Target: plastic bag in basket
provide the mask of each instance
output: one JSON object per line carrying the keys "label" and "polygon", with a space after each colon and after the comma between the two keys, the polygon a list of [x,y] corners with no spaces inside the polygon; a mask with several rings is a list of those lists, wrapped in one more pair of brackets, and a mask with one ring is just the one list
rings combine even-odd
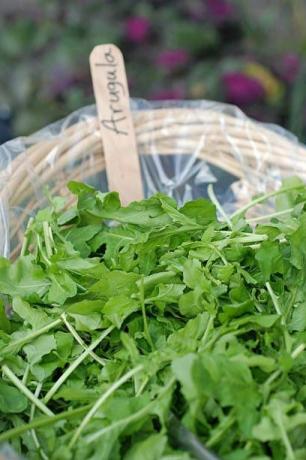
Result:
{"label": "plastic bag in basket", "polygon": [[[207,194],[207,185],[213,183],[215,194],[228,212],[249,200],[255,194],[265,192],[277,188],[284,177],[297,173],[306,180],[305,148],[289,133],[277,126],[260,124],[246,117],[238,108],[229,105],[206,101],[149,102],[144,100],[130,100],[142,172],[144,193],[146,197],[160,191],[173,197],[180,203]],[[107,190],[102,138],[99,129],[95,106],[88,106],[28,137],[18,138],[0,146],[0,254],[14,257],[20,248],[26,224],[30,216],[46,204],[46,188],[52,194],[68,195],[66,184],[69,180],[80,180],[95,186],[103,191]]]}

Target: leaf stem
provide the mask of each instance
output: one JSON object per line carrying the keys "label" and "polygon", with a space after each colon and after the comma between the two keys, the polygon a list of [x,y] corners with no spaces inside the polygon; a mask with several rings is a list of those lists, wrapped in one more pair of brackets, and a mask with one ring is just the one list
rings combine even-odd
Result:
{"label": "leaf stem", "polygon": [[25,386],[26,385],[30,369],[30,364],[27,364],[22,378],[22,382]]}
{"label": "leaf stem", "polygon": [[[268,386],[283,372],[279,369],[275,370],[270,376],[264,383],[265,386]],[[303,352],[305,348],[305,344],[303,343],[302,343],[291,353],[291,357],[292,359],[296,359],[297,358],[299,354]]]}
{"label": "leaf stem", "polygon": [[263,220],[269,220],[273,218],[288,214],[294,210],[294,208],[291,208],[287,209],[269,214],[252,218],[247,219],[249,223],[250,222],[257,222]]}
{"label": "leaf stem", "polygon": [[174,383],[176,378],[172,377],[165,387],[162,389],[156,398],[140,410],[125,418],[117,421],[108,426],[105,427],[94,433],[90,435],[85,438],[85,443],[89,444],[93,442],[102,436],[107,433],[123,426],[126,426],[136,421],[150,412],[151,408],[164,396]]}
{"label": "leaf stem", "polygon": [[165,283],[173,278],[176,274],[174,271],[167,271],[155,273],[144,277],[142,282],[142,279],[138,279],[136,282],[137,287],[140,288],[141,283],[143,282],[144,290],[145,289],[147,289],[155,285],[155,284],[164,282]]}
{"label": "leaf stem", "polygon": [[126,373],[118,380],[111,385],[105,393],[101,395],[86,415],[75,432],[69,444],[69,448],[72,448],[75,444],[82,432],[85,427],[90,421],[95,414],[101,406],[115,391],[132,377],[142,370],[143,370],[143,366],[139,365]]}
{"label": "leaf stem", "polygon": [[[65,313],[64,312],[61,316],[65,325],[69,331],[75,339],[82,347],[84,350],[88,350],[88,348],[78,333],[74,328],[70,322],[69,322]],[[105,366],[106,362],[107,361],[100,357],[93,351],[90,351],[90,356],[98,362],[101,366]]]}
{"label": "leaf stem", "polygon": [[290,441],[283,423],[282,416],[280,421],[277,417],[275,420],[280,430],[282,439],[287,452],[287,456],[288,460],[295,460],[296,457],[295,457]]}
{"label": "leaf stem", "polygon": [[19,348],[33,339],[49,331],[49,330],[54,328],[62,323],[62,319],[58,319],[48,324],[37,330],[32,332],[26,336],[16,341],[11,343],[1,350],[1,354],[7,354],[15,351]]}
{"label": "leaf stem", "polygon": [[52,411],[29,390],[17,377],[8,367],[7,365],[3,365],[2,368],[3,373],[7,376],[12,383],[38,408],[45,414],[49,416],[53,416],[54,415]]}
{"label": "leaf stem", "polygon": [[48,259],[49,258],[51,257],[53,253],[51,243],[50,241],[49,228],[48,222],[44,221],[43,224],[43,230],[45,245]]}
{"label": "leaf stem", "polygon": [[200,351],[205,344],[209,333],[213,327],[214,320],[214,316],[212,315],[210,315],[205,331],[201,340],[201,342]]}
{"label": "leaf stem", "polygon": [[[44,460],[48,460],[48,456],[45,453],[41,446],[35,430],[36,429],[32,429],[31,432],[31,436],[32,434],[33,441],[40,455],[43,459]],[[42,387],[42,382],[38,383],[34,394],[36,398],[38,398]],[[31,409],[30,412],[30,422],[33,420],[35,412],[35,408],[36,406],[32,403]]]}
{"label": "leaf stem", "polygon": [[235,417],[233,413],[234,412],[230,412],[223,423],[220,424],[215,430],[212,435],[207,441],[206,443],[205,443],[208,448],[213,447],[220,439],[223,434],[232,426],[235,421]]}
{"label": "leaf stem", "polygon": [[293,190],[304,188],[305,186],[304,184],[300,184],[302,185],[286,187],[269,193],[267,193],[259,197],[254,199],[250,202],[241,208],[236,211],[231,215],[231,219],[238,216],[242,215],[248,210],[252,207],[273,197],[287,192]]}
{"label": "leaf stem", "polygon": [[224,265],[228,265],[228,263],[226,259],[222,253],[214,244],[210,243],[208,243],[207,246],[211,248],[211,249],[215,251],[216,255],[217,254],[224,264]]}
{"label": "leaf stem", "polygon": [[20,425],[16,427],[6,431],[0,434],[0,443],[13,439],[32,429],[39,428],[53,424],[58,421],[68,419],[79,416],[87,412],[92,406],[92,404],[88,404],[88,405],[75,409],[65,411],[55,415],[51,416],[43,416],[35,419],[31,422],[26,424]]}
{"label": "leaf stem", "polygon": [[30,217],[25,231],[24,236],[23,242],[20,254],[20,256],[24,256],[28,248],[29,238],[29,229],[34,219],[32,218],[34,217]]}
{"label": "leaf stem", "polygon": [[42,258],[46,264],[47,266],[51,266],[51,263],[45,254],[43,250],[40,238],[38,234],[36,234],[37,245],[39,250],[39,252]]}
{"label": "leaf stem", "polygon": [[219,212],[223,217],[229,228],[232,228],[232,223],[230,219],[226,213],[224,209],[217,198],[214,192],[212,184],[209,184],[207,188],[208,195],[210,199],[214,204]]}
{"label": "leaf stem", "polygon": [[[282,317],[282,313],[280,305],[278,299],[273,290],[270,284],[270,282],[266,282],[266,286],[269,294],[271,298],[272,302],[277,313],[279,315]],[[283,318],[282,319],[283,321]]]}
{"label": "leaf stem", "polygon": [[143,319],[144,327],[144,334],[152,350],[156,349],[155,348],[149,331],[146,313],[145,307],[144,288],[144,277],[142,276],[140,280],[139,286],[140,298],[141,307]]}
{"label": "leaf stem", "polygon": [[294,359],[296,359],[299,355],[301,353],[305,350],[305,344],[303,343],[301,344],[291,353],[291,357]]}
{"label": "leaf stem", "polygon": [[286,306],[285,310],[285,314],[284,315],[285,321],[287,320],[295,303],[296,298],[298,290],[298,289],[296,286],[289,301]]}
{"label": "leaf stem", "polygon": [[74,362],[70,364],[70,365],[66,370],[50,389],[43,399],[46,404],[53,396],[72,373],[81,363],[100,343],[114,328],[114,326],[111,326],[102,333],[99,338],[94,341]]}

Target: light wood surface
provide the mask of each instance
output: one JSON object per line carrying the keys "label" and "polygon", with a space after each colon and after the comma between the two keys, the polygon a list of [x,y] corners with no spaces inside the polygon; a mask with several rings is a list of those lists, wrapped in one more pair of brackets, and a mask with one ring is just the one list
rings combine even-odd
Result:
{"label": "light wood surface", "polygon": [[95,46],[90,56],[90,64],[100,129],[101,133],[107,174],[108,185],[109,191],[119,191],[124,204],[143,198],[143,192],[140,167],[138,156],[133,122],[130,107],[128,86],[123,57],[121,51],[113,44]]}

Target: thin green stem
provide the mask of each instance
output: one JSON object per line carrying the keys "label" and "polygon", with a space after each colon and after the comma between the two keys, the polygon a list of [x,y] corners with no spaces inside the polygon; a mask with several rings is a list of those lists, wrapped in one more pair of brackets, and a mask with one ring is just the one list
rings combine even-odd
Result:
{"label": "thin green stem", "polygon": [[139,288],[140,298],[141,307],[143,319],[144,327],[144,334],[152,350],[155,348],[149,331],[146,313],[145,307],[144,288],[144,277],[142,276],[140,280]]}
{"label": "thin green stem", "polygon": [[50,224],[48,227],[49,233],[49,237],[52,247],[53,245],[54,252],[57,252],[55,245],[55,244],[52,231]]}
{"label": "thin green stem", "polygon": [[48,259],[49,258],[51,257],[53,253],[51,243],[50,241],[49,228],[48,222],[44,221],[43,224],[43,230],[45,245]]}
{"label": "thin green stem", "polygon": [[143,370],[143,366],[139,365],[125,374],[118,380],[112,384],[104,394],[97,400],[93,406],[86,415],[75,432],[69,444],[69,448],[73,447],[80,436],[82,432],[86,426],[94,416],[99,409],[102,405],[115,391],[132,377],[138,373]]}
{"label": "thin green stem", "polygon": [[295,460],[296,457],[295,457],[290,441],[284,426],[283,421],[284,420],[280,420],[276,419],[275,421],[277,424],[280,430],[282,439],[287,452],[287,459],[290,460]]}
{"label": "thin green stem", "polygon": [[[78,333],[74,328],[70,322],[69,322],[65,313],[64,312],[61,316],[65,325],[69,331],[75,339],[82,347],[84,350],[88,350],[88,348]],[[106,360],[102,358],[100,358],[97,354],[92,351],[89,352],[90,356],[95,360],[102,366],[105,366],[106,362]]]}
{"label": "thin green stem", "polygon": [[209,184],[207,189],[209,198],[216,207],[219,212],[223,217],[229,228],[232,228],[232,223],[230,219],[223,208],[216,196],[214,192],[212,184]]}
{"label": "thin green stem", "polygon": [[255,243],[264,241],[268,239],[268,236],[266,235],[254,234],[251,236],[246,236],[236,237],[229,239],[225,240],[228,242],[233,243],[231,242],[238,243]]}
{"label": "thin green stem", "polygon": [[30,369],[30,365],[28,364],[27,363],[25,370],[25,371],[22,378],[22,382],[25,386],[26,385]]}
{"label": "thin green stem", "polygon": [[144,287],[144,289],[147,289],[155,285],[155,284],[164,282],[165,283],[173,278],[176,274],[174,271],[167,271],[155,273],[144,277],[142,282],[142,279],[137,280],[136,283],[137,287],[140,288],[140,286],[143,282]]}
{"label": "thin green stem", "polygon": [[168,391],[175,382],[175,378],[171,378],[167,384],[160,392],[156,398],[144,407],[135,413],[125,418],[115,422],[108,426],[103,428],[100,430],[90,435],[85,438],[85,443],[89,444],[95,441],[99,438],[107,433],[123,426],[127,426],[132,423],[149,413],[152,408]]}
{"label": "thin green stem", "polygon": [[230,412],[223,423],[221,421],[221,423],[214,432],[212,436],[206,441],[206,447],[210,448],[217,444],[220,439],[225,432],[232,426],[235,421],[235,417],[233,413],[234,412]]}
{"label": "thin green stem", "polygon": [[249,203],[243,207],[234,212],[231,216],[231,220],[232,219],[241,215],[242,215],[248,210],[256,205],[269,199],[270,198],[280,195],[289,191],[301,189],[305,187],[302,183],[301,185],[297,186],[292,186],[283,188],[279,190],[271,192],[254,199]]}
{"label": "thin green stem", "polygon": [[256,222],[264,220],[270,220],[273,218],[288,214],[294,210],[294,208],[290,208],[285,210],[284,210],[261,216],[259,216],[252,218],[247,219],[249,223],[250,222]]}
{"label": "thin green stem", "polygon": [[139,387],[136,393],[136,397],[140,396],[142,393],[144,389],[145,388],[149,381],[149,377],[146,377],[143,381],[141,385]]}
{"label": "thin green stem", "polygon": [[216,253],[222,261],[225,264],[223,265],[228,265],[228,263],[221,251],[213,244],[208,243],[207,245],[216,252]]}
{"label": "thin green stem", "polygon": [[296,359],[305,349],[305,344],[303,343],[299,345],[291,354],[292,359]]}
{"label": "thin green stem", "polygon": [[[275,370],[270,376],[264,383],[265,386],[270,386],[273,381],[281,375],[282,371],[279,369]],[[303,352],[305,348],[305,344],[303,343],[302,343],[291,353],[291,357],[292,359],[296,359],[299,355],[299,354]]]}
{"label": "thin green stem", "polygon": [[74,362],[70,364],[70,365],[66,370],[50,389],[43,399],[46,404],[53,396],[57,392],[60,387],[67,379],[73,372],[85,359],[100,343],[114,328],[114,326],[111,326],[102,333],[99,338],[94,341]]}
{"label": "thin green stem", "polygon": [[287,304],[285,309],[285,313],[284,315],[285,321],[287,320],[295,303],[296,298],[298,290],[298,289],[296,286],[291,296],[290,300]]}
{"label": "thin green stem", "polygon": [[52,411],[29,390],[8,367],[7,365],[3,365],[2,368],[3,373],[7,376],[12,383],[38,408],[45,414],[49,416],[53,416],[54,415]]}
{"label": "thin green stem", "polygon": [[[45,453],[41,446],[35,430],[36,429],[32,429],[31,432],[31,436],[32,434],[33,441],[40,455],[43,459],[44,460],[48,460],[48,456]],[[38,383],[34,394],[36,398],[38,398],[42,387],[42,383]],[[32,421],[34,417],[36,405],[32,404],[30,412],[30,422]]]}
{"label": "thin green stem", "polygon": [[278,315],[282,316],[282,312],[278,299],[273,290],[270,284],[270,282],[266,282],[266,286],[269,294],[270,296],[275,309]]}
{"label": "thin green stem", "polygon": [[197,231],[202,230],[205,228],[197,224],[196,224],[192,226],[187,226],[187,225],[177,228],[169,230],[165,230],[163,231],[159,230],[155,232],[150,235],[150,240],[158,239],[169,236],[186,232],[187,233],[193,231]]}
{"label": "thin green stem", "polygon": [[37,233],[36,235],[37,244],[39,251],[39,252],[42,258],[46,264],[47,266],[51,266],[51,264],[49,260],[45,254],[43,249],[42,246],[41,242],[40,237]]}
{"label": "thin green stem", "polygon": [[36,418],[32,422],[15,427],[0,434],[0,443],[13,439],[18,437],[24,433],[33,429],[39,428],[50,425],[54,424],[58,421],[62,420],[66,420],[83,415],[92,407],[92,404],[88,404],[88,405],[75,409],[65,411],[55,415],[51,416],[44,416]]}
{"label": "thin green stem", "polygon": [[212,330],[214,321],[214,316],[212,315],[210,315],[205,331],[201,340],[200,350],[205,346],[206,342],[206,341],[208,337],[209,332]]}
{"label": "thin green stem", "polygon": [[24,345],[25,344],[29,342],[35,338],[54,328],[62,323],[62,319],[58,319],[52,322],[51,322],[45,326],[32,332],[26,336],[16,341],[11,343],[1,350],[1,355],[8,354],[14,352]]}
{"label": "thin green stem", "polygon": [[29,229],[34,219],[32,218],[34,217],[30,217],[25,231],[24,236],[23,242],[20,254],[20,256],[24,256],[25,255],[28,248],[29,240]]}

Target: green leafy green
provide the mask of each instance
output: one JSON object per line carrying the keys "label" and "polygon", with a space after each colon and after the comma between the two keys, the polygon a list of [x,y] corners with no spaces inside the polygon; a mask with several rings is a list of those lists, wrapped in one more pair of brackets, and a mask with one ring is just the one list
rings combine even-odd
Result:
{"label": "green leafy green", "polygon": [[13,386],[9,385],[2,381],[0,384],[0,414],[11,413],[21,413],[25,411],[28,405],[27,398],[22,394]]}
{"label": "green leafy green", "polygon": [[[52,206],[39,212],[29,224],[22,255],[15,262],[0,258],[0,362],[2,377],[0,384],[0,443],[7,441],[27,459],[78,460],[190,460],[198,458],[196,446],[205,446],[223,460],[302,460],[306,454],[306,287],[306,187],[296,178],[286,180],[280,190],[257,198],[223,222],[218,220],[215,205],[208,200],[199,199],[178,207],[174,200],[161,194],[123,207],[117,193],[102,193],[85,184],[71,182],[69,186],[78,203],[67,210],[62,199],[51,198]],[[277,210],[273,215],[252,220],[246,217],[247,210],[265,199],[274,197]],[[172,430],[173,418],[194,437],[182,443],[180,430]]]}

